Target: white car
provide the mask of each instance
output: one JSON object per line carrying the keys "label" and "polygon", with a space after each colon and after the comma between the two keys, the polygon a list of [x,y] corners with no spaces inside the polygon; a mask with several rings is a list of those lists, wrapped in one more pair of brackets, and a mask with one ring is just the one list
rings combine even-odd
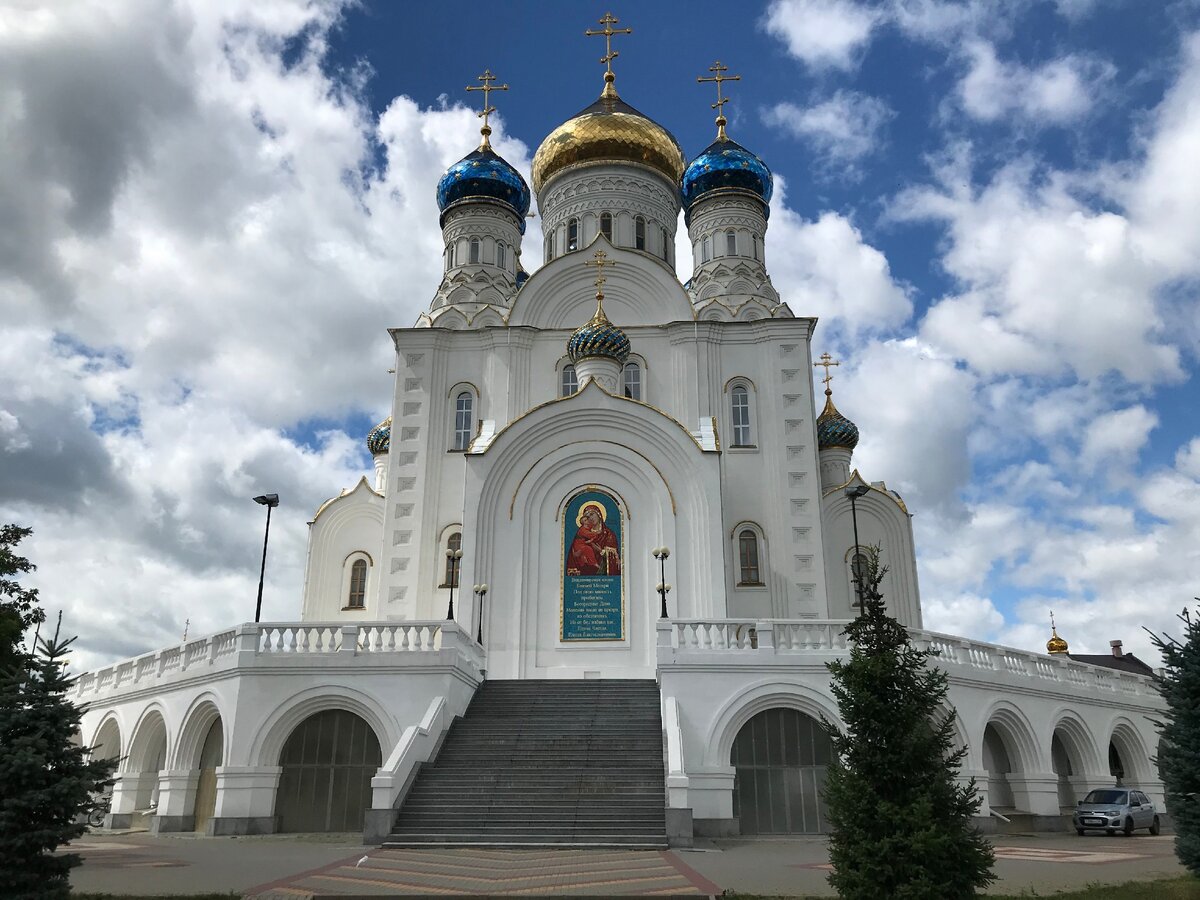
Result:
{"label": "white car", "polygon": [[1153,802],[1141,791],[1124,788],[1094,789],[1078,804],[1072,819],[1078,835],[1084,835],[1086,830],[1103,830],[1111,836],[1120,828],[1127,837],[1139,828],[1146,828],[1154,835],[1160,834],[1160,822]]}

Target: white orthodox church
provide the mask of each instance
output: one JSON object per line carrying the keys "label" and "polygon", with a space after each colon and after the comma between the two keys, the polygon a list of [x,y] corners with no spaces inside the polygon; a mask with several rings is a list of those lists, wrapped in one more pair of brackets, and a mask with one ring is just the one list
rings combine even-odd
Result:
{"label": "white orthodox church", "polygon": [[[392,328],[396,370],[392,414],[367,436],[375,471],[315,511],[299,621],[240,625],[88,673],[78,680],[77,699],[87,705],[81,739],[119,762],[110,824],[225,835],[296,830],[356,831],[382,841],[422,787],[455,751],[447,735],[470,724],[483,689],[545,691],[567,719],[587,704],[568,692],[640,683],[649,693],[657,836],[686,844],[691,835],[823,831],[820,786],[830,751],[819,720],[839,721],[825,664],[846,654],[842,628],[855,614],[855,571],[879,548],[886,605],[948,673],[958,740],[969,749],[962,777],[978,780],[983,827],[1063,828],[1062,811],[1089,789],[1123,781],[1162,803],[1152,720],[1162,706],[1143,664],[1128,656],[1072,658],[1056,634],[1045,655],[924,631],[910,508],[883,481],[852,466],[858,430],[813,383],[816,323],[777,294],[769,278],[768,255],[788,252],[767,240],[772,176],[762,159],[729,138],[719,116],[717,140],[690,161],[668,130],[617,96],[610,55],[600,98],[550,132],[533,157],[532,186],[545,237],[543,247],[522,246],[531,192],[522,176],[491,149],[485,115],[482,144],[447,171],[437,186],[445,272],[428,309],[412,327]],[[682,210],[695,274],[681,284],[673,249]],[[533,276],[521,264],[529,252],[543,255]],[[604,779],[621,781],[620,748]],[[510,705],[494,715],[516,721],[522,712]],[[719,107],[724,68],[715,65]]]}

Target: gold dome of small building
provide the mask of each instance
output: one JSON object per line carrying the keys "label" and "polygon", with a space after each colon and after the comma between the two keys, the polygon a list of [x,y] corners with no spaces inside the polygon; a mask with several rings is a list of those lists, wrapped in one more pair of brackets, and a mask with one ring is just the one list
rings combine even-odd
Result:
{"label": "gold dome of small building", "polygon": [[543,186],[559,172],[579,164],[614,162],[636,162],[652,168],[677,186],[686,166],[686,158],[676,139],[664,128],[620,99],[607,72],[605,88],[598,100],[552,131],[543,141],[535,153],[532,166],[532,185],[535,194],[539,194]]}
{"label": "gold dome of small building", "polygon": [[1057,635],[1056,627],[1051,613],[1052,632],[1052,636],[1047,643],[1047,653],[1057,655],[1063,655],[1067,654],[1069,649],[1067,641],[1061,637]]}

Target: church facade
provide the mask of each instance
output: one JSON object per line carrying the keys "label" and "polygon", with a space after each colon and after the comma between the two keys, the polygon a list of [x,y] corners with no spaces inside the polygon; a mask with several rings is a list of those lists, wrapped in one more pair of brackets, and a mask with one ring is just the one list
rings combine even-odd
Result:
{"label": "church facade", "polygon": [[[979,780],[983,823],[1010,822],[1016,815],[1050,828],[1090,788],[1128,782],[1162,803],[1152,720],[1161,704],[1147,676],[1071,660],[1057,643],[1046,656],[924,630],[910,511],[898,494],[852,467],[858,429],[832,403],[828,357],[813,359],[815,320],[781,300],[767,274],[771,173],[761,158],[729,138],[721,115],[715,142],[690,161],[667,129],[627,104],[616,91],[610,55],[600,98],[551,132],[533,157],[532,186],[489,146],[487,72],[482,141],[437,184],[445,274],[415,326],[390,330],[396,353],[392,413],[366,438],[375,471],[322,505],[314,517],[299,621],[242,625],[83,675],[75,690],[87,705],[82,736],[98,753],[120,758],[111,822],[215,834],[363,829],[368,841],[386,834],[412,783],[484,681],[638,679],[659,685],[668,830],[676,841],[707,834],[823,831],[820,785],[830,752],[818,721],[839,721],[825,665],[847,653],[842,628],[855,614],[857,574],[875,561],[888,568],[880,589],[892,613],[949,673],[958,740],[970,749],[962,776]],[[682,284],[673,258],[680,211],[693,258],[693,277]],[[522,246],[532,195],[543,224],[543,246]],[[827,374],[820,412],[811,374],[823,365]],[[521,263],[532,252],[542,261],[531,276]],[[724,66],[713,66],[720,110]]]}

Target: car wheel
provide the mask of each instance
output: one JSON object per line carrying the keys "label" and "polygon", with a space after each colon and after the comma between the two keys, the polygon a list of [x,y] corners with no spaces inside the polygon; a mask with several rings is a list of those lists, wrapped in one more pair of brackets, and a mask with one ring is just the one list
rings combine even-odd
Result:
{"label": "car wheel", "polygon": [[1133,835],[1134,831],[1134,824],[1132,818],[1127,818],[1124,823],[1123,832],[1124,836],[1128,837]]}
{"label": "car wheel", "polygon": [[1159,817],[1155,815],[1149,830],[1152,835],[1159,835],[1161,830]]}
{"label": "car wheel", "polygon": [[1085,832],[1085,829],[1076,827],[1076,831],[1079,836],[1084,836]]}

